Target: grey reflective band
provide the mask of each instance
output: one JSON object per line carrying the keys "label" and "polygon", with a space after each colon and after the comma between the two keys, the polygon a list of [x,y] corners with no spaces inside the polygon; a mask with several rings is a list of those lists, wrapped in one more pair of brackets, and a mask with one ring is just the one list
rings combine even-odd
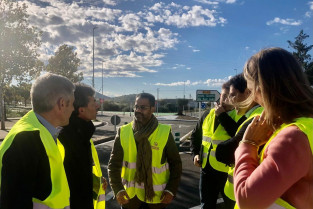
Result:
{"label": "grey reflective band", "polygon": [[202,155],[203,157],[201,158],[207,158],[207,153],[203,153]]}
{"label": "grey reflective band", "polygon": [[233,184],[234,183],[233,180],[233,176],[232,175],[228,175],[228,181]]}
{"label": "grey reflective band", "polygon": [[105,194],[101,194],[100,196],[99,194],[98,201],[98,202],[105,201]]}
{"label": "grey reflective band", "polygon": [[121,166],[131,169],[136,169],[136,162],[130,163],[126,161],[123,161],[123,165]]}
{"label": "grey reflective band", "polygon": [[273,203],[272,205],[267,208],[268,209],[286,209],[286,208],[277,204],[278,203]]}
{"label": "grey reflective band", "polygon": [[33,202],[33,209],[70,209],[70,206],[67,206],[63,208],[52,208],[46,205],[44,205],[41,203]]}
{"label": "grey reflective band", "polygon": [[215,157],[216,153],[215,150],[211,150],[210,153],[210,155],[216,158],[216,155]]}
{"label": "grey reflective band", "polygon": [[[122,178],[122,184],[126,186],[127,188],[132,187],[143,189],[144,189],[144,183],[139,184],[134,181],[132,181],[128,182],[127,180]],[[166,184],[157,185],[153,185],[154,192],[155,191],[163,191],[165,188],[167,184],[165,183]]]}
{"label": "grey reflective band", "polygon": [[252,108],[246,113],[245,114],[246,118],[250,118],[249,117],[252,113],[253,111],[259,107],[261,106],[259,105],[257,105]]}
{"label": "grey reflective band", "polygon": [[212,140],[212,138],[205,136],[203,136],[202,139],[204,141],[217,145],[221,143],[222,142],[224,141],[222,140]]}
{"label": "grey reflective band", "polygon": [[[169,165],[170,164],[166,163],[161,167],[160,168],[156,167],[152,167],[152,173],[159,174],[168,170],[169,170]],[[136,162],[132,163],[126,162],[128,161],[123,161],[123,167],[125,167],[129,169],[136,169]]]}
{"label": "grey reflective band", "polygon": [[204,136],[203,135],[202,140],[210,143],[212,142],[212,139],[210,137]]}

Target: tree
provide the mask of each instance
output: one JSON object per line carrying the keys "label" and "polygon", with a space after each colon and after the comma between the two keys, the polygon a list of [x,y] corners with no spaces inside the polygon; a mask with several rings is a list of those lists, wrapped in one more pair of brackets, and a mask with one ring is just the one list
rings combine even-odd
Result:
{"label": "tree", "polygon": [[178,115],[183,115],[183,111],[184,107],[186,107],[189,101],[187,100],[189,99],[177,99],[178,111]]}
{"label": "tree", "polygon": [[308,52],[313,48],[313,45],[308,45],[305,43],[303,42],[310,36],[303,32],[303,30],[302,29],[296,38],[295,36],[295,42],[288,40],[289,47],[293,48],[296,51],[292,53],[298,60],[302,65],[304,70],[307,75],[311,85],[313,84],[313,66],[311,56]]}
{"label": "tree", "polygon": [[65,44],[61,46],[60,46],[56,52],[55,51],[55,55],[50,58],[48,62],[49,62],[46,68],[47,71],[50,72],[57,74],[62,75],[66,77],[73,82],[78,82],[83,80],[83,73],[77,73],[78,68],[80,64],[80,60],[77,56],[77,53],[73,51],[74,47]]}
{"label": "tree", "polygon": [[[3,94],[5,87],[10,86],[13,78],[19,82],[24,81],[29,81],[34,77],[38,75],[43,66],[42,62],[38,60],[38,56],[37,50],[41,43],[40,39],[42,33],[35,27],[29,25],[28,18],[26,11],[27,7],[25,3],[14,2],[9,0],[0,0],[0,73],[0,100],[1,116],[5,116],[4,109],[4,96]],[[1,130],[5,129],[4,117],[1,117]]]}

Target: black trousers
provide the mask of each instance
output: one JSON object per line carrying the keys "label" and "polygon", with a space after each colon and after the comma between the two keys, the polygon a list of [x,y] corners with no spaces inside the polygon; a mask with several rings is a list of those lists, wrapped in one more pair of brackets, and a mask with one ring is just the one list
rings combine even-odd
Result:
{"label": "black trousers", "polygon": [[130,199],[129,203],[124,205],[122,205],[121,209],[165,209],[167,205],[162,203],[154,204],[150,204],[143,202],[136,197],[138,196],[133,197],[135,198]]}
{"label": "black trousers", "polygon": [[224,187],[227,180],[228,174],[224,172],[221,172],[216,170],[207,162],[205,169],[201,169],[199,187],[200,195],[201,209],[215,209],[219,193],[221,193],[222,197],[223,197],[225,209],[233,209],[235,204],[235,202],[227,197],[224,193]]}

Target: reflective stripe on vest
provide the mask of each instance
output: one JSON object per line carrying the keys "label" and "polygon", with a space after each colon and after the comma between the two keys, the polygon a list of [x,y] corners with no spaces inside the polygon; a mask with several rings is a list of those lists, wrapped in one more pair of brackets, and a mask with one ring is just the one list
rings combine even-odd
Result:
{"label": "reflective stripe on vest", "polygon": [[162,157],[164,148],[166,144],[171,130],[170,126],[161,124],[159,123],[155,131],[150,135],[149,140],[151,146],[152,154],[152,164],[151,166],[152,170],[153,188],[156,195],[154,196],[152,201],[145,200],[145,194],[144,187],[143,183],[139,184],[135,182],[136,165],[137,155],[137,149],[134,137],[132,128],[133,122],[128,124],[121,127],[120,132],[120,137],[121,145],[123,149],[123,163],[121,175],[122,182],[126,191],[131,199],[136,195],[141,201],[149,203],[160,203],[160,198],[165,187],[169,179],[170,172],[168,163],[161,164]]}
{"label": "reflective stripe on vest", "polygon": [[[229,166],[228,174],[228,178],[225,184],[224,191],[225,195],[229,198],[235,201],[234,186],[233,176],[234,172],[234,166],[230,167]],[[236,134],[238,133],[245,123],[246,123],[251,119],[257,116],[257,115],[261,115],[263,109],[264,108],[258,105],[250,109],[245,115],[247,118],[239,127],[237,130]]]}
{"label": "reflective stripe on vest", "polygon": [[[33,202],[33,209],[52,209],[52,208],[46,205],[40,204],[42,203]],[[62,209],[70,209],[70,206],[67,206]]]}
{"label": "reflective stripe on vest", "polygon": [[94,205],[94,209],[105,209],[105,192],[102,185],[102,173],[101,169],[97,152],[92,139],[90,139],[92,156],[93,162],[93,166],[92,170],[93,174],[93,192],[95,193],[94,197],[95,196],[93,203]]}
{"label": "reflective stripe on vest", "polygon": [[[170,164],[166,163],[161,167],[160,168],[156,167],[152,167],[152,173],[159,174],[166,171],[167,170],[169,170],[169,165]],[[123,167],[125,167],[129,169],[136,169],[136,162],[132,163],[126,162],[128,161],[123,161]]]}
{"label": "reflective stripe on vest", "polygon": [[[142,189],[144,189],[144,183],[138,184],[140,183],[136,183],[133,179],[133,181],[127,181],[127,180],[122,178],[122,184],[127,187],[134,187]],[[157,191],[162,192],[166,187],[166,183],[159,185],[153,185],[153,188],[155,192],[159,192]]]}
{"label": "reflective stripe on vest", "polygon": [[[282,124],[280,128],[275,131],[270,138],[263,148],[260,155],[260,165],[264,159],[264,152],[269,145],[272,140],[276,137],[279,132],[285,128],[286,128],[293,125],[297,126],[308,138],[312,154],[313,156],[313,118],[307,118],[303,117],[295,119],[295,122],[288,124]],[[278,198],[275,202],[270,208],[271,209],[281,208],[286,209],[296,209],[287,202],[280,198]]]}
{"label": "reflective stripe on vest", "polygon": [[[230,137],[224,128],[220,123],[216,129],[215,131],[214,129],[215,117],[215,109],[212,109],[205,119],[203,123],[202,130],[203,134],[202,141],[203,150],[202,155],[202,167],[203,169],[206,165],[208,159],[210,164],[215,170],[222,172],[227,172],[228,170],[228,166],[216,160],[215,153],[217,146],[217,145],[230,138]],[[239,119],[240,118],[236,118],[236,112],[237,111],[233,110],[226,113],[235,121]],[[210,151],[210,155],[208,157],[208,153],[209,151],[211,145],[212,147]]]}
{"label": "reflective stripe on vest", "polygon": [[[54,209],[69,208],[69,200],[70,194],[67,180],[63,164],[63,160],[60,151],[58,148],[63,146],[60,143],[56,144],[55,141],[48,130],[39,122],[34,112],[30,111],[20,119],[12,128],[5,138],[0,147],[0,174],[2,171],[2,163],[4,154],[8,150],[12,143],[16,135],[21,132],[28,131],[39,131],[41,141],[45,149],[45,151],[48,157],[50,170],[50,176],[52,187],[51,193],[43,202],[38,199],[32,198],[33,203],[34,207],[41,208],[49,208]],[[0,177],[0,184],[1,182],[1,175]]]}

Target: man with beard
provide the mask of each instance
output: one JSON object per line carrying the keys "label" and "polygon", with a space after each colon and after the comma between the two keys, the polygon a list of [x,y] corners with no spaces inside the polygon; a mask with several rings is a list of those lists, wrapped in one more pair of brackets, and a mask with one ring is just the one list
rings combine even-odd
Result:
{"label": "man with beard", "polygon": [[171,130],[170,126],[158,123],[158,121],[153,114],[155,110],[155,100],[154,96],[148,93],[137,94],[134,108],[135,114],[134,120],[130,123],[121,127],[118,132],[115,141],[108,166],[108,171],[110,184],[118,202],[122,208],[133,209],[143,208],[158,209],[165,208],[173,199],[177,191],[180,180],[182,169],[182,164]]}

